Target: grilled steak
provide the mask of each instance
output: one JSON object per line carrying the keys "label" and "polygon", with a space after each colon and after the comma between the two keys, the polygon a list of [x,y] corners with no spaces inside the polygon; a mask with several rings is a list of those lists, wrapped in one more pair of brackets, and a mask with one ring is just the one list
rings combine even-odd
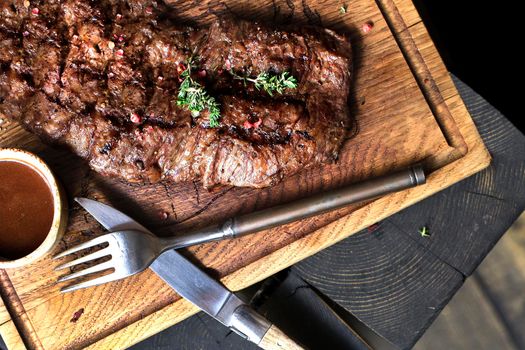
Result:
{"label": "grilled steak", "polygon": [[[179,27],[165,15],[170,10],[163,3],[133,0],[124,1],[110,0],[101,1],[59,0],[36,1],[8,0],[0,2],[0,116],[15,120],[47,141],[66,146],[83,158],[98,172],[132,182],[153,182],[164,179],[180,182],[201,180],[205,187],[222,185],[265,187],[306,167],[336,159],[351,121],[347,105],[350,83],[351,47],[346,39],[329,30],[312,27],[290,28],[270,28],[254,22],[220,19],[208,28]],[[191,57],[198,57],[197,79],[220,104],[220,126],[211,128],[207,109],[197,115],[176,104],[181,82],[181,67]],[[262,73],[277,74],[288,71],[297,81],[297,88],[287,88],[280,94],[270,94],[240,80],[236,76],[254,77]]]}

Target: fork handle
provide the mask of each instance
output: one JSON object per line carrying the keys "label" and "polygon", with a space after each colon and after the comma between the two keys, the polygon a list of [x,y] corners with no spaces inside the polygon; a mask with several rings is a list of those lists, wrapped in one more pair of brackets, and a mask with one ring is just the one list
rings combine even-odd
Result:
{"label": "fork handle", "polygon": [[167,248],[178,248],[213,241],[237,237],[271,228],[343,207],[350,204],[376,198],[394,192],[424,184],[426,180],[424,172],[421,166],[417,165],[398,172],[322,193],[295,201],[229,219],[221,225],[214,225],[188,232],[182,236],[162,239]]}

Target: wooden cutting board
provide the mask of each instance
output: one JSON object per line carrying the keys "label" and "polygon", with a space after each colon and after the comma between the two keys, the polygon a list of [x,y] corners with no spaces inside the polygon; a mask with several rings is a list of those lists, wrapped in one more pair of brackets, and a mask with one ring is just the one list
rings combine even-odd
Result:
{"label": "wooden cutting board", "polygon": [[[104,201],[126,212],[154,231],[164,235],[182,234],[186,228],[217,222],[234,215],[249,212],[399,169],[420,161],[432,170],[426,185],[292,224],[239,239],[196,246],[183,252],[234,291],[246,287],[480,170],[489,164],[490,158],[464,105],[410,0],[298,0],[227,1],[173,1],[174,9],[181,19],[193,19],[202,24],[210,23],[218,13],[231,13],[248,18],[280,23],[317,24],[349,33],[354,47],[354,80],[351,105],[358,124],[358,133],[348,139],[337,163],[305,171],[271,188],[260,190],[224,187],[208,192],[198,183],[175,185],[168,183],[144,186],[129,185],[101,177],[88,169],[82,161],[63,150],[47,146],[16,124],[3,120],[0,126],[0,147],[18,147],[35,152],[47,161],[66,187],[70,200],[70,215],[68,231],[56,252],[101,234],[104,230],[71,200],[72,196],[84,196]],[[89,346],[98,349],[123,349],[196,313],[196,308],[180,298],[149,270],[122,281],[62,295],[54,282],[60,274],[53,271],[54,262],[47,257],[32,265],[20,269],[0,270],[0,289],[4,305],[0,309],[0,333],[10,349],[78,349]],[[371,32],[363,33],[364,23],[372,24]],[[75,322],[72,316],[80,310],[84,311]],[[339,10],[346,5],[346,14]]]}

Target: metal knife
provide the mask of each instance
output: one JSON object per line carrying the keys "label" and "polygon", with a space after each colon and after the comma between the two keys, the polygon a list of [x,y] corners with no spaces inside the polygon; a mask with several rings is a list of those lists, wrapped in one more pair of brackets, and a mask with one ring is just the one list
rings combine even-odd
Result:
{"label": "metal knife", "polygon": [[[245,303],[223,285],[210,277],[175,250],[169,250],[156,259],[149,268],[154,272],[180,295],[226,326],[239,335],[265,349],[303,349],[275,326]],[[115,209],[101,203],[93,201],[85,202],[79,202],[97,221],[109,231],[128,230],[137,230],[149,234],[153,233],[125,214]]]}

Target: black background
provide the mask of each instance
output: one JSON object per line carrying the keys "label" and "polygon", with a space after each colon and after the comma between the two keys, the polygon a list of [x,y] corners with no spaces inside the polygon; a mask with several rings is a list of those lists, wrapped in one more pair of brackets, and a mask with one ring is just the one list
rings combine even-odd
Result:
{"label": "black background", "polygon": [[523,12],[519,8],[519,2],[501,1],[430,0],[413,0],[449,70],[470,86],[490,103],[499,110],[515,125],[524,133],[525,127],[520,122],[522,115],[519,105],[525,101],[525,89],[523,85],[523,71],[525,42],[521,25],[525,24]]}

